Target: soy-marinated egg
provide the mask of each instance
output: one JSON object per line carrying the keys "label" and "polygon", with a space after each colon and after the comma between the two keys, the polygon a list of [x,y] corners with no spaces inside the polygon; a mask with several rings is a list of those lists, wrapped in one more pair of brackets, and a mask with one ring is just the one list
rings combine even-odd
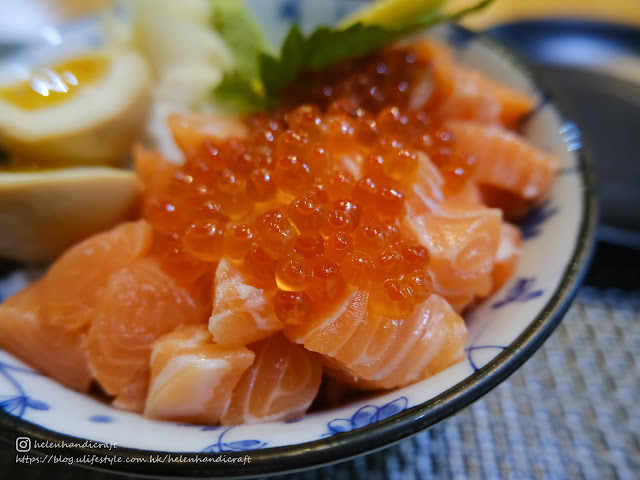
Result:
{"label": "soy-marinated egg", "polygon": [[0,146],[14,157],[14,162],[47,167],[77,165],[119,165],[143,129],[149,105],[151,79],[148,64],[139,54],[129,51],[100,50],[60,61],[53,65],[32,70],[26,79],[0,84]]}
{"label": "soy-marinated egg", "polygon": [[51,261],[65,249],[90,235],[109,228],[135,214],[137,198],[141,188],[139,179],[135,173],[127,170],[103,167],[87,167],[44,171],[0,173],[0,257],[32,263]]}

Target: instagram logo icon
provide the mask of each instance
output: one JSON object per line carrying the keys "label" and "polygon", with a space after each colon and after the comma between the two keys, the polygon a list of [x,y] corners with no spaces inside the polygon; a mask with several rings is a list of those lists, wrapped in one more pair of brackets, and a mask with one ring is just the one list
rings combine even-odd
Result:
{"label": "instagram logo icon", "polygon": [[29,452],[31,448],[31,439],[28,437],[17,437],[15,443],[17,452]]}

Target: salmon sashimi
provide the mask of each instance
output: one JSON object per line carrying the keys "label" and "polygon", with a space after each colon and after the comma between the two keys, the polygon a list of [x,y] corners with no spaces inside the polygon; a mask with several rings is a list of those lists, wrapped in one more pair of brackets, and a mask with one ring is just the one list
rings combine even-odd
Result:
{"label": "salmon sashimi", "polygon": [[178,225],[183,229],[187,224],[189,219],[184,216],[181,208],[177,208],[184,202],[184,192],[180,191],[181,183],[180,179],[185,177],[179,170],[179,166],[169,161],[160,151],[148,150],[138,145],[134,150],[135,167],[143,185],[143,197],[140,207],[140,214],[153,224],[154,230],[164,233],[172,233],[172,227]]}
{"label": "salmon sashimi", "polygon": [[272,299],[264,289],[250,285],[248,278],[230,264],[229,260],[223,259],[219,263],[216,271],[214,285],[214,302],[213,309],[209,322],[209,329],[216,343],[227,346],[242,346],[266,338],[282,328],[282,324],[276,316]]}
{"label": "salmon sashimi", "polygon": [[113,399],[111,404],[115,407],[120,409],[138,413],[143,413],[146,400],[148,393],[150,377],[150,372],[146,370],[139,373],[133,381],[131,382]]}
{"label": "salmon sashimi", "polygon": [[322,378],[322,363],[319,356],[288,340],[279,332],[270,337],[249,346],[256,356],[253,364],[244,374],[234,389],[231,400],[221,418],[221,424],[227,425],[273,421],[280,421],[300,417],[307,411],[319,390]]}
{"label": "salmon sashimi", "polygon": [[446,102],[455,91],[454,78],[455,65],[452,51],[438,42],[426,39],[422,39],[413,44],[413,51],[418,59],[427,62],[428,67],[419,72],[420,79],[411,91],[410,109],[432,109]]}
{"label": "salmon sashimi", "polygon": [[413,216],[435,209],[437,205],[444,201],[444,195],[443,191],[444,185],[444,179],[441,173],[435,164],[425,155],[422,154],[418,156],[418,169],[415,181],[406,189],[406,203],[408,215]]}
{"label": "salmon sashimi", "polygon": [[495,263],[492,272],[492,284],[493,282],[492,292],[496,291],[504,285],[508,279],[512,277],[515,272],[520,254],[522,239],[521,231],[516,226],[506,222],[502,222],[500,230],[500,237],[499,244],[495,259]]}
{"label": "salmon sashimi", "polygon": [[302,344],[306,349],[331,357],[337,355],[341,347],[354,333],[358,327],[358,323],[364,319],[367,311],[369,295],[366,291],[356,290],[350,292],[342,298],[331,308],[313,316],[309,321],[298,325],[293,324],[287,325],[284,331],[285,336],[291,341]]}
{"label": "salmon sashimi", "polygon": [[87,392],[92,376],[87,364],[87,341],[85,332],[47,325],[38,303],[37,299],[41,290],[41,283],[37,282],[10,298],[0,306],[0,346],[43,373],[71,389]]}
{"label": "salmon sashimi", "polygon": [[137,144],[133,150],[136,171],[144,187],[144,205],[158,198],[169,186],[179,172],[178,166],[172,163],[165,158],[161,152],[154,150],[149,150]]}
{"label": "salmon sashimi", "polygon": [[160,419],[203,424],[214,424],[218,423],[230,400],[232,392],[245,371],[250,367],[255,357],[254,353],[245,347],[227,348],[213,343],[205,325],[188,325],[180,327],[155,341],[151,355],[151,381],[144,411],[146,416]]}
{"label": "salmon sashimi", "polygon": [[429,250],[431,256],[429,271],[433,280],[434,291],[448,300],[457,312],[461,311],[477,296],[486,296],[492,289],[492,272],[500,239],[500,228],[502,220],[501,211],[476,204],[459,201],[451,201],[440,205],[436,210],[415,218],[406,218],[405,223],[420,242]]}
{"label": "salmon sashimi", "polygon": [[447,200],[458,201],[475,204],[483,204],[483,193],[477,183],[474,179],[471,179],[465,183],[463,187],[462,187],[456,192],[447,196]]}
{"label": "salmon sashimi", "polygon": [[[151,248],[153,235],[150,225],[144,220],[122,224],[109,231],[98,234],[71,248],[54,263],[43,278],[39,301],[47,323],[69,329],[81,329],[87,327],[93,316],[93,309],[105,283],[109,276],[146,254]],[[74,288],[67,288],[70,284]]]}
{"label": "salmon sashimi", "polygon": [[455,139],[455,150],[464,156],[474,156],[476,163],[475,177],[480,185],[486,185],[502,189],[517,195],[526,200],[535,203],[540,202],[549,192],[558,169],[558,163],[554,157],[539,150],[515,133],[505,130],[498,126],[485,126],[469,122],[456,122],[447,122],[447,129],[453,132]]}
{"label": "salmon sashimi", "polygon": [[536,100],[532,95],[526,94],[497,83],[487,77],[481,73],[462,66],[456,66],[454,80],[454,90],[451,96],[437,112],[438,117],[449,120],[453,119],[469,121],[486,124],[499,123],[508,127],[513,127],[520,119],[534,108]]}
{"label": "salmon sashimi", "polygon": [[87,330],[95,315],[95,306],[110,276],[146,253],[151,246],[152,232],[148,223],[143,221],[122,224],[109,231],[95,235],[68,250],[41,279],[0,305],[0,345],[69,388],[86,391],[92,378],[87,359]]}
{"label": "salmon sashimi", "polygon": [[90,367],[95,377],[106,392],[111,395],[118,395],[127,387],[131,388],[132,383],[140,382],[148,370],[150,353],[154,340],[183,324],[202,322],[206,322],[206,309],[162,270],[157,261],[150,257],[138,260],[111,276],[97,302],[94,318],[89,330],[88,343]]}
{"label": "salmon sashimi", "polygon": [[460,359],[466,338],[466,325],[441,296],[433,294],[424,302],[416,306],[412,314],[401,320],[391,319],[372,313],[368,308],[368,293],[361,291],[353,291],[343,298],[336,308],[324,315],[317,315],[307,324],[300,326],[287,326],[284,331],[288,338],[302,344],[309,350],[323,354],[340,379],[353,383],[364,389],[376,389],[400,387],[434,374]]}
{"label": "salmon sashimi", "polygon": [[427,300],[418,306],[410,316],[399,321],[375,315],[370,312],[351,339],[331,361],[333,368],[328,371],[342,381],[366,390],[385,389],[399,387],[427,378],[440,372],[461,359],[466,339],[467,330],[463,320],[442,297],[433,293]]}

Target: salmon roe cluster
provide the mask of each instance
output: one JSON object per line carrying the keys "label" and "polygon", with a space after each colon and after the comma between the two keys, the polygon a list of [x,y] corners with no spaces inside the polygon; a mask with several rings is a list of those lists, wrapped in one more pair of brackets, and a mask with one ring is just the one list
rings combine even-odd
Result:
{"label": "salmon roe cluster", "polygon": [[[427,269],[430,252],[402,229],[407,192],[418,173],[421,160],[426,155],[441,171],[450,192],[460,188],[473,170],[472,161],[452,154],[452,133],[441,129],[430,115],[430,105],[438,102],[438,86],[424,83],[431,82],[429,53],[413,48],[386,50],[359,60],[340,63],[325,71],[305,73],[283,96],[285,103],[275,112],[254,114],[244,119],[249,133],[248,137],[205,141],[196,152],[186,152],[187,161],[146,215],[163,238],[164,266],[185,281],[196,281],[224,257],[236,265],[259,286],[276,288],[275,307],[278,318],[286,324],[299,324],[350,287],[371,291],[369,307],[373,312],[392,318],[403,318],[430,295],[432,287]],[[413,109],[412,100],[420,87],[434,90],[426,106]]]}

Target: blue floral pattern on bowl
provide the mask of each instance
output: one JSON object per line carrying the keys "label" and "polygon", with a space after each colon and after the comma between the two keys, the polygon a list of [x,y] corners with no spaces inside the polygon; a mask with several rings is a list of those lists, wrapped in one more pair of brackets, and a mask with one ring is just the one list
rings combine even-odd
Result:
{"label": "blue floral pattern on bowl", "polygon": [[496,309],[501,308],[513,302],[525,302],[540,297],[545,292],[541,289],[533,289],[536,280],[533,276],[529,278],[516,278],[513,285],[506,293],[503,299],[492,304],[492,308]]}
{"label": "blue floral pattern on bowl", "polygon": [[40,373],[31,369],[13,365],[5,362],[0,362],[0,376],[4,377],[13,387],[15,391],[15,395],[0,395],[0,409],[8,413],[16,416],[22,418],[29,408],[42,411],[50,409],[50,406],[44,402],[28,396],[25,390],[15,376],[15,374],[40,375]]}
{"label": "blue floral pattern on bowl", "polygon": [[485,345],[475,346],[476,345],[469,347],[465,348],[465,352],[467,360],[474,372],[478,371],[481,367],[477,364],[473,357],[473,353],[482,350],[491,350],[498,353],[503,351],[507,347],[496,345]]}
{"label": "blue floral pattern on bowl", "polygon": [[241,452],[250,450],[254,450],[266,447],[268,443],[254,439],[237,440],[229,442],[224,441],[224,435],[236,427],[232,426],[224,429],[219,435],[216,442],[209,445],[202,450],[203,453],[237,452]]}
{"label": "blue floral pattern on bowl", "polygon": [[379,407],[371,404],[360,407],[350,418],[337,418],[327,423],[328,432],[324,436],[329,436],[354,430],[391,417],[401,412],[406,409],[408,405],[408,401],[407,397],[402,396]]}
{"label": "blue floral pattern on bowl", "polygon": [[534,208],[529,212],[519,222],[519,227],[520,227],[523,240],[528,240],[535,237],[541,233],[541,227],[552,217],[558,213],[558,208],[551,206],[548,200],[542,204]]}

